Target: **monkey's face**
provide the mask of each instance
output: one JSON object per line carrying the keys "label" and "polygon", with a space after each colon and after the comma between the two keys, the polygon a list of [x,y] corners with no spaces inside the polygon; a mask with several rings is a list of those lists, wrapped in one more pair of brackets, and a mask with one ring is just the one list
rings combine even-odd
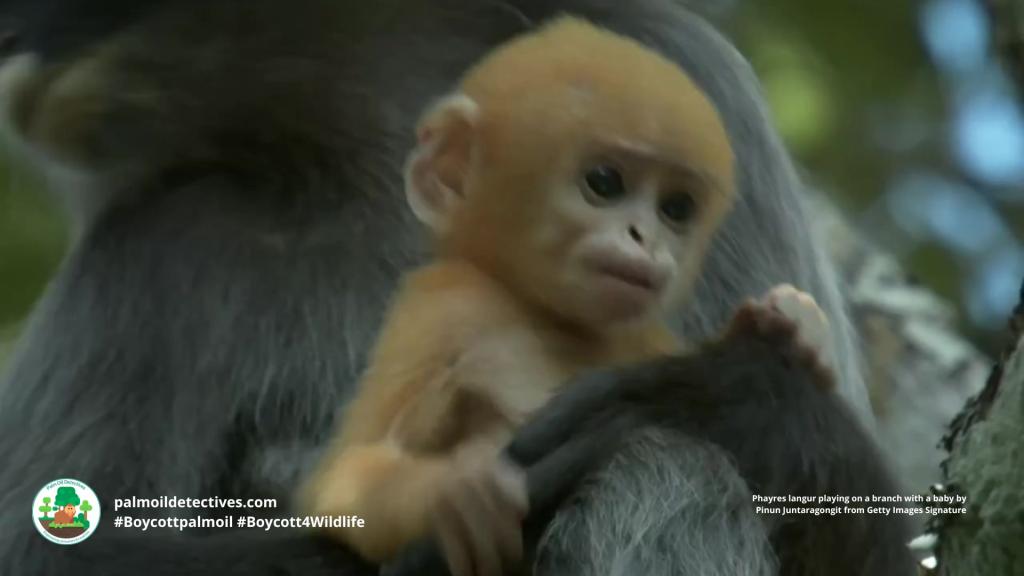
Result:
{"label": "monkey's face", "polygon": [[467,74],[458,93],[450,95],[426,112],[417,129],[418,144],[407,167],[407,194],[414,212],[434,230],[445,254],[470,260],[548,312],[597,329],[649,319],[690,290],[711,237],[734,200],[733,153],[726,131],[709,99],[678,66],[635,43],[587,26],[571,23],[498,50]]}
{"label": "monkey's face", "polygon": [[447,255],[469,259],[530,300],[554,314],[597,329],[651,319],[686,294],[694,282],[708,242],[733,201],[731,162],[720,159],[731,152],[723,138],[713,146],[688,145],[683,130],[632,129],[617,122],[601,123],[588,116],[566,125],[550,114],[532,122],[495,115],[482,115],[476,103],[462,94],[445,99],[429,113],[419,129],[419,143],[407,167],[407,193],[414,212],[433,229]]}
{"label": "monkey's face", "polygon": [[578,160],[547,191],[534,200],[534,207],[524,213],[529,220],[520,223],[522,238],[510,243],[519,270],[531,270],[519,275],[528,278],[533,287],[526,287],[554,310],[595,328],[648,319],[658,314],[684,294],[692,284],[711,236],[718,225],[728,199],[699,171],[660,157],[643,148],[616,143]]}

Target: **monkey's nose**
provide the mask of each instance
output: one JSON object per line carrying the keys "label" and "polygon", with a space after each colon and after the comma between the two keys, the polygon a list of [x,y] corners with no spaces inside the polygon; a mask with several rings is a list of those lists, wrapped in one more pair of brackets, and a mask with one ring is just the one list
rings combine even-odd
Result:
{"label": "monkey's nose", "polygon": [[629,225],[629,234],[632,239],[639,244],[642,245],[644,244],[644,240],[643,236],[638,228],[634,225]]}

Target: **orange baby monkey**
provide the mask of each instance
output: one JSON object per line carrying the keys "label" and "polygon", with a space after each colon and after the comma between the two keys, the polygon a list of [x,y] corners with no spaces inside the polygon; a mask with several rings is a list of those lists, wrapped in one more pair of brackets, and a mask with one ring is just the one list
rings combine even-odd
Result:
{"label": "orange baby monkey", "polygon": [[406,191],[413,212],[435,233],[438,259],[406,278],[389,312],[357,397],[349,404],[340,433],[299,495],[300,506],[309,514],[358,514],[366,526],[332,531],[370,561],[386,561],[413,540],[433,532],[456,576],[495,574],[518,561],[522,551],[520,524],[527,508],[523,473],[498,455],[517,426],[579,372],[677,351],[680,345],[661,319],[692,287],[708,245],[735,198],[733,155],[722,121],[710,101],[677,65],[633,41],[572,18],[564,18],[498,48],[466,74],[458,90],[427,111],[417,129],[418,143],[407,164]]}

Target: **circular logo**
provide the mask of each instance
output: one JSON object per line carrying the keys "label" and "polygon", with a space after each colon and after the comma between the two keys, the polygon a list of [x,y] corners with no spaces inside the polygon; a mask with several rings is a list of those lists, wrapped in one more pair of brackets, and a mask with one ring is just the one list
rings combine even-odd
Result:
{"label": "circular logo", "polygon": [[32,504],[32,522],[41,535],[52,542],[63,545],[77,544],[91,536],[99,524],[101,512],[99,500],[95,492],[85,484],[77,480],[65,478],[50,482],[40,490]]}

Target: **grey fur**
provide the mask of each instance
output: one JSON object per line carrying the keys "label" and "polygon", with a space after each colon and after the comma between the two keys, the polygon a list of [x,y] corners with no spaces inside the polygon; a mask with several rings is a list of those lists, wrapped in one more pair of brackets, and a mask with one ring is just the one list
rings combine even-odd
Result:
{"label": "grey fur", "polygon": [[[751,69],[728,43],[697,17],[669,2],[592,0],[489,2],[470,0],[365,3],[294,0],[283,4],[262,0],[179,1],[168,5],[108,42],[115,47],[100,130],[88,140],[97,195],[75,244],[35,310],[0,389],[0,568],[33,566],[41,573],[93,569],[120,576],[138,568],[131,545],[94,568],[99,541],[124,535],[101,529],[94,547],[77,546],[58,554],[42,549],[24,514],[34,493],[53,477],[74,476],[95,487],[106,505],[114,497],[271,495],[287,501],[291,487],[319,449],[356,379],[399,273],[423,258],[423,243],[401,196],[400,168],[419,109],[450,88],[458,73],[484,50],[521,28],[524,19],[539,21],[564,7],[649,42],[684,65],[722,110],[739,157],[742,201],[715,248],[682,329],[692,338],[715,333],[743,297],[756,296],[778,282],[790,282],[815,294],[833,321],[845,392],[857,408],[867,407],[854,344],[833,274],[810,235],[799,197],[803,189],[770,122]],[[545,538],[543,575],[769,574],[773,563],[762,521],[749,512],[744,485],[723,453],[670,434],[650,432],[595,479],[579,505],[566,508]],[[135,515],[181,515],[182,511],[134,511]],[[168,563],[189,561],[169,553],[152,561]]]}
{"label": "grey fur", "polygon": [[[661,27],[650,32],[653,43],[675,57],[710,95],[724,117],[736,151],[741,201],[727,223],[723,239],[714,246],[709,267],[698,290],[696,302],[685,321],[684,329],[709,335],[726,320],[732,307],[722,301],[734,303],[746,296],[762,294],[777,283],[789,282],[813,294],[831,319],[837,349],[842,393],[868,419],[870,414],[854,333],[831,263],[826,258],[822,239],[814,237],[806,221],[810,216],[804,203],[805,188],[773,125],[758,82],[750,66],[724,38],[703,21],[697,19],[668,18],[651,26]],[[652,38],[672,39],[658,42]]]}
{"label": "grey fur", "polygon": [[[865,421],[872,423],[855,336],[831,263],[825,258],[821,240],[812,237],[802,196],[805,189],[771,121],[759,84],[748,63],[718,32],[683,8],[665,3],[650,9],[645,18],[633,18],[623,27],[610,15],[608,26],[634,35],[680,63],[713,100],[725,120],[737,157],[740,200],[715,244],[689,310],[682,319],[681,329],[689,338],[714,336],[743,298],[760,295],[776,284],[787,282],[813,294],[830,318],[836,348],[841,391]],[[770,549],[763,545],[764,525],[746,509],[731,515],[708,515],[707,509],[751,500],[748,492],[740,498],[739,480],[722,454],[709,448],[663,451],[666,445],[647,438],[629,456],[634,464],[646,466],[642,481],[625,466],[601,476],[601,487],[583,509],[570,508],[556,518],[546,543],[564,560],[543,575],[639,574],[652,575],[771,574],[773,565]],[[675,541],[678,547],[645,547],[640,554],[630,539],[621,536],[645,532],[651,542]],[[701,487],[688,495],[678,495],[664,508],[636,504],[666,501],[680,485]],[[641,455],[664,462],[660,471],[654,462],[645,462]],[[602,562],[613,559],[615,572]],[[717,483],[709,480],[716,475],[726,476]],[[684,442],[677,438],[670,446]]]}
{"label": "grey fur", "polygon": [[699,574],[705,576],[767,576],[775,573],[776,567],[764,525],[751,508],[749,491],[720,449],[658,430],[649,429],[641,432],[602,472],[590,479],[574,500],[566,504],[553,521],[542,544],[535,574],[576,574],[588,576],[611,576]]}

